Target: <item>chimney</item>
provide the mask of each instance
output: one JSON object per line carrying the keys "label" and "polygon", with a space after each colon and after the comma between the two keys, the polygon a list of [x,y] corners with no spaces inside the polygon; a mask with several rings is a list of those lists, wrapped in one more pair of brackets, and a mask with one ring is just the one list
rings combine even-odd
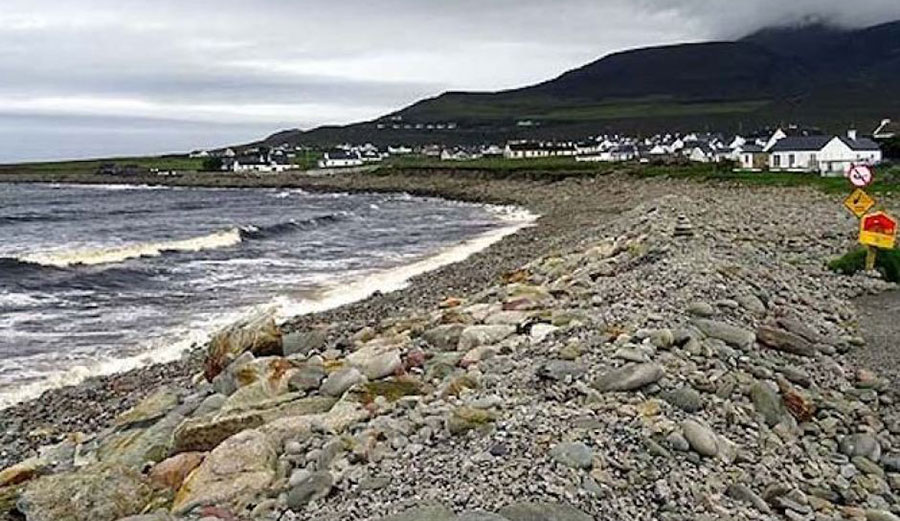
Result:
{"label": "chimney", "polygon": [[850,140],[857,140],[857,130],[855,129],[849,129],[847,135]]}

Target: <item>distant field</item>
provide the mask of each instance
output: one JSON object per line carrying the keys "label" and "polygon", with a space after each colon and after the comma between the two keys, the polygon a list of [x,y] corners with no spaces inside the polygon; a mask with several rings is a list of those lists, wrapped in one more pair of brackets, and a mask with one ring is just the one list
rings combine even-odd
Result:
{"label": "distant field", "polygon": [[573,171],[596,172],[609,171],[615,168],[616,164],[604,163],[578,162],[572,157],[554,157],[516,160],[500,158],[485,158],[467,161],[444,161],[437,159],[418,157],[403,157],[401,158],[391,158],[384,163],[388,166],[400,168],[413,168],[459,170],[481,170],[510,172],[517,171],[549,171]]}
{"label": "distant field", "polygon": [[9,171],[40,173],[73,173],[94,172],[102,165],[112,163],[121,166],[131,165],[151,169],[185,171],[196,171],[201,169],[203,159],[189,158],[185,156],[161,156],[157,157],[125,157],[69,161],[24,163],[18,164],[0,165],[0,172]]}

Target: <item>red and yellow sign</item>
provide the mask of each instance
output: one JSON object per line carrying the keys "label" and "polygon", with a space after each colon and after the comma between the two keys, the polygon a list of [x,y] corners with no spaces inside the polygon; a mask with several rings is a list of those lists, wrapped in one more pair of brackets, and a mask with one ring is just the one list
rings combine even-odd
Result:
{"label": "red and yellow sign", "polygon": [[893,249],[896,241],[897,227],[897,222],[895,219],[884,212],[877,212],[865,216],[861,219],[860,224],[859,242],[864,245],[872,246],[884,249]]}

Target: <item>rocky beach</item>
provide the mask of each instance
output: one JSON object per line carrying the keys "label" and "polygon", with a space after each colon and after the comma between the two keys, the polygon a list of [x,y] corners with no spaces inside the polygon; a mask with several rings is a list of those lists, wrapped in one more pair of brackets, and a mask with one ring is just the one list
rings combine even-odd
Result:
{"label": "rocky beach", "polygon": [[278,326],[264,319],[230,328],[175,363],[87,381],[3,411],[0,423],[0,518],[33,520],[160,521],[179,519],[266,520],[506,521],[843,519],[896,520],[900,511],[900,411],[893,383],[897,372],[891,316],[895,286],[871,275],[841,276],[824,265],[854,244],[855,221],[835,197],[808,188],[756,187],[625,175],[546,175],[385,171],[373,174],[319,178],[215,179],[190,175],[175,183],[288,186],[327,191],[400,191],[469,201],[520,205],[542,216],[535,224],[460,262],[414,278],[408,288]]}

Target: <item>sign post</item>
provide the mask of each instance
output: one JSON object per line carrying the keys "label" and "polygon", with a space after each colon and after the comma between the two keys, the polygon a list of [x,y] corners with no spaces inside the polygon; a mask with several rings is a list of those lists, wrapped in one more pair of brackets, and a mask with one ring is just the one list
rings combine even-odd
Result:
{"label": "sign post", "polygon": [[855,188],[851,194],[844,200],[844,206],[860,220],[858,242],[866,247],[865,269],[872,272],[875,268],[877,248],[892,249],[896,243],[897,221],[885,212],[868,213],[876,204],[875,200],[862,190],[874,181],[874,172],[872,168],[866,165],[851,165],[845,176]]}

